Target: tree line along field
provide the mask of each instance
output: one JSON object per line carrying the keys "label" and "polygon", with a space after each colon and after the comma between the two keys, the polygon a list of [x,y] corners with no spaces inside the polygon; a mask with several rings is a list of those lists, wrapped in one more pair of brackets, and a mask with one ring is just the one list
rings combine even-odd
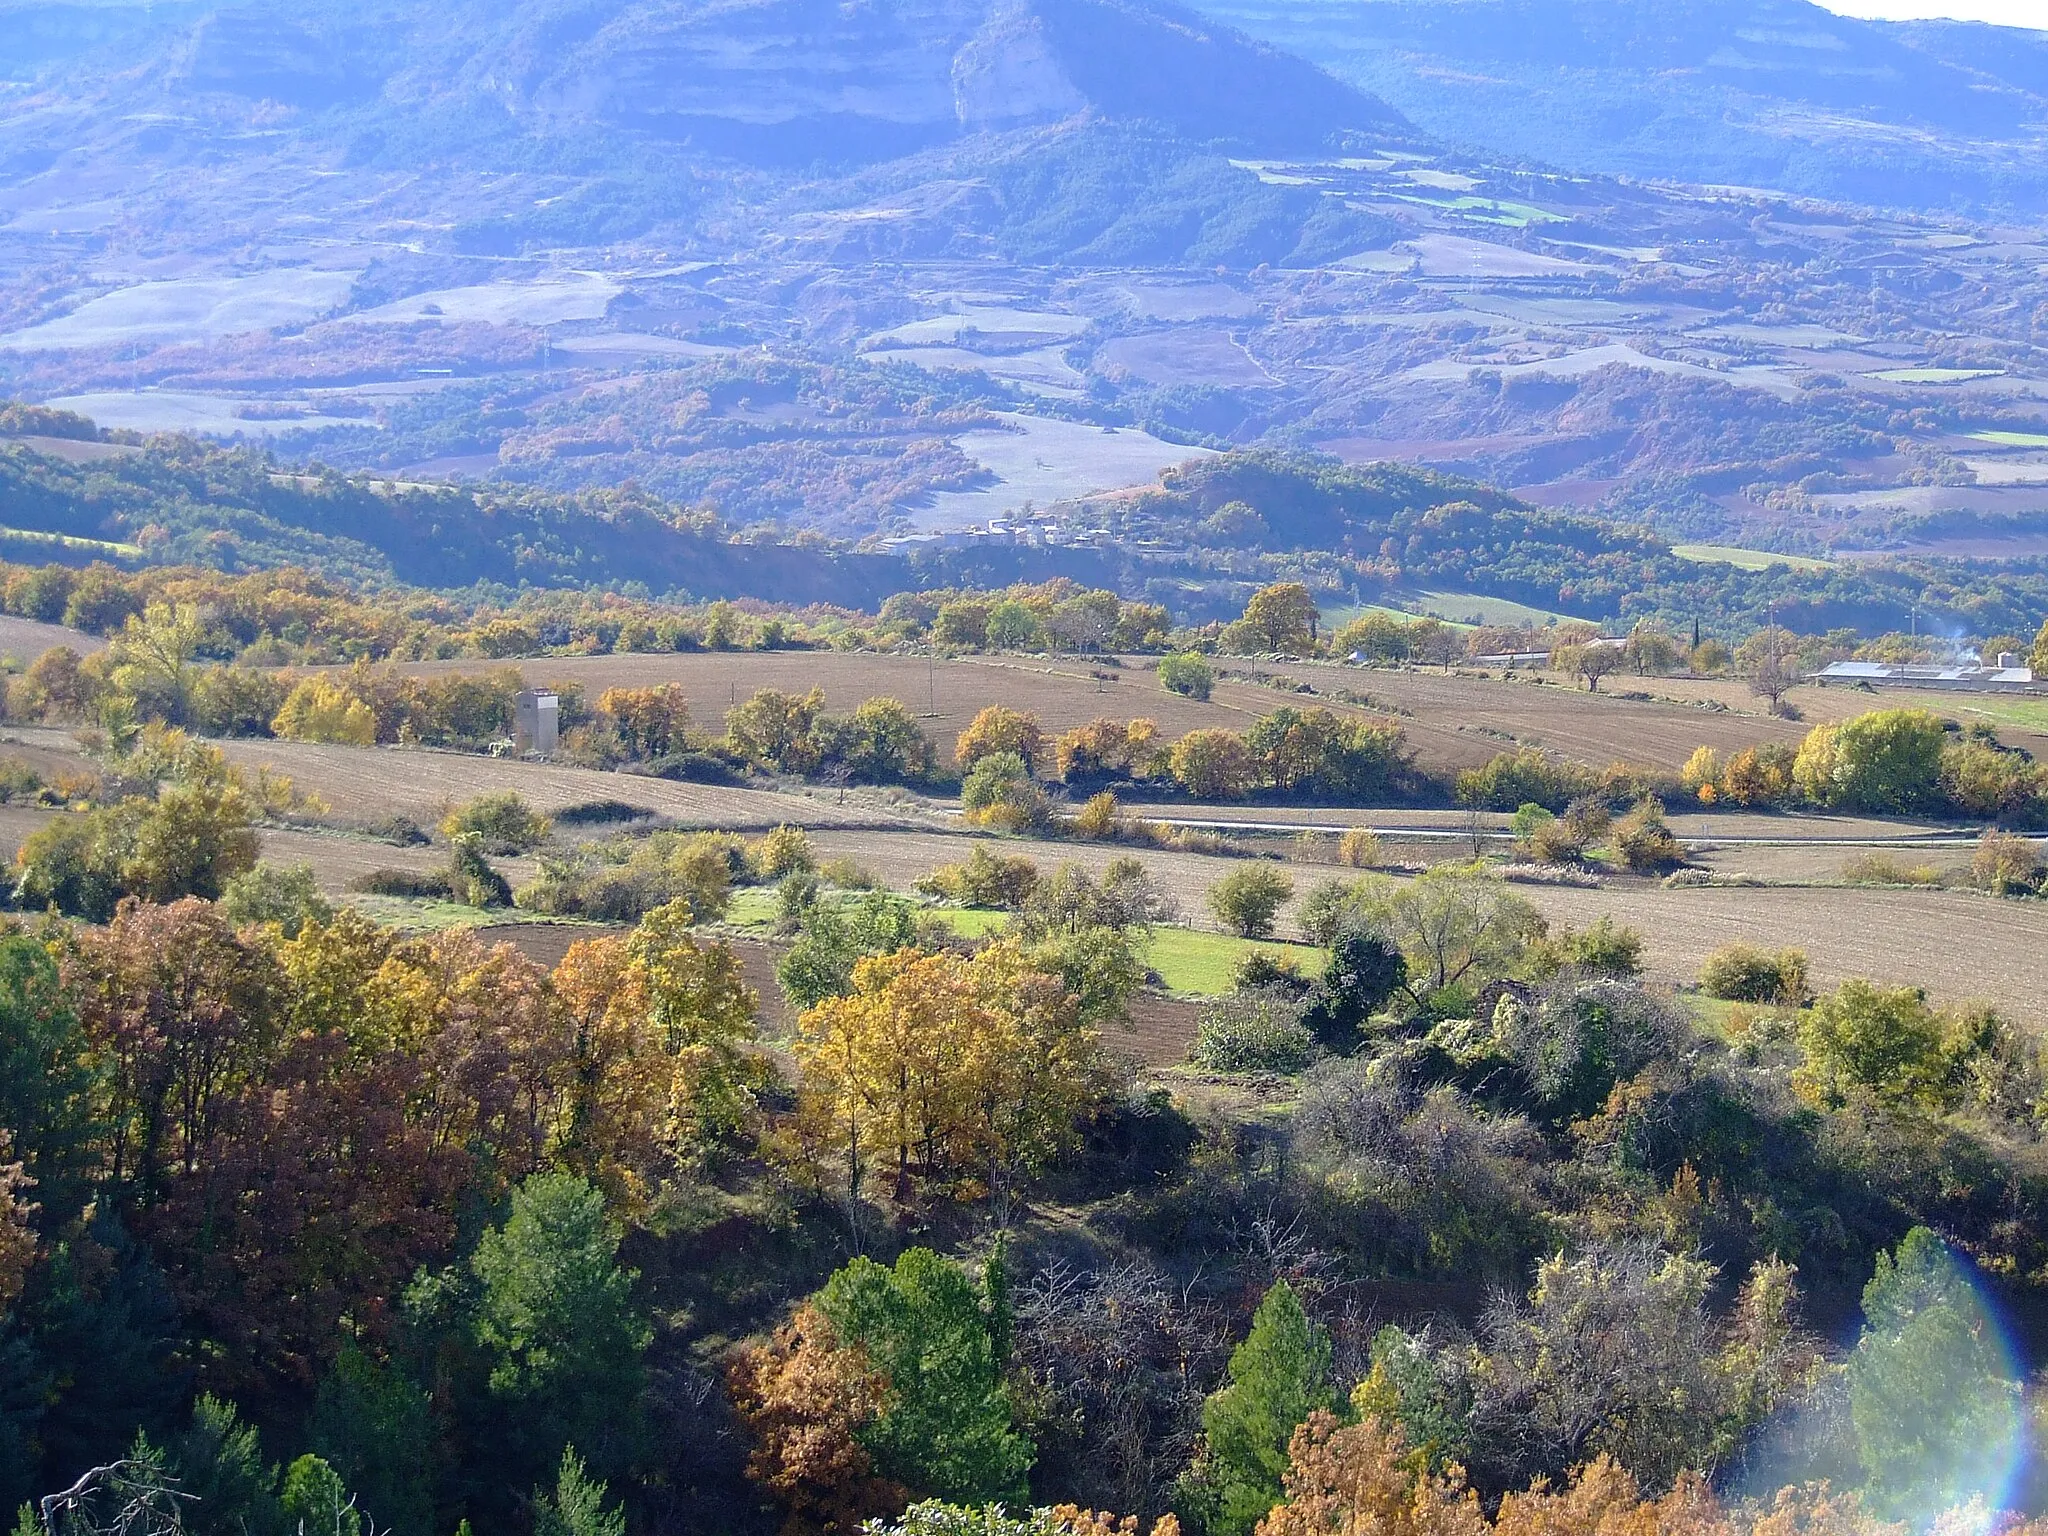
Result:
{"label": "tree line along field", "polygon": [[[1850,888],[1664,888],[1653,881],[1615,877],[1604,889],[1517,883],[1514,891],[1536,905],[1550,922],[1583,929],[1606,915],[1644,935],[1647,973],[1667,985],[1691,985],[1709,954],[1733,942],[1807,949],[1817,984],[1826,986],[1854,976],[1923,987],[1943,1000],[1983,999],[2014,1018],[2048,1028],[2048,906],[2001,901],[1957,891]],[[895,889],[905,889],[929,869],[966,858],[973,840],[943,833],[819,833],[815,839],[822,854],[854,858]],[[1203,902],[1209,888],[1243,861],[1201,854],[1148,850],[1135,854],[1180,903],[1186,921],[1213,926]],[[1127,849],[1111,844],[1018,844],[1002,850],[1031,856],[1045,868],[1071,861],[1098,873]],[[1282,933],[1292,935],[1291,911],[1315,881],[1354,872],[1316,865],[1288,864],[1297,897],[1283,910]],[[1438,857],[1462,857],[1454,847]]]}
{"label": "tree line along field", "polygon": [[[1217,658],[1220,679],[1206,702],[1167,692],[1154,676],[1155,657],[1124,657],[1114,669],[1077,657],[979,656],[937,659],[905,654],[806,652],[708,652],[541,658],[506,663],[475,660],[400,663],[411,675],[477,674],[515,665],[530,685],[578,683],[592,698],[607,687],[681,686],[698,726],[715,728],[727,709],[763,687],[798,693],[822,687],[828,711],[847,712],[869,697],[888,696],[906,702],[943,751],[982,708],[995,703],[1036,715],[1050,733],[1104,717],[1153,719],[1167,741],[1201,727],[1239,729],[1286,703],[1390,720],[1401,727],[1423,770],[1441,772],[1477,767],[1515,745],[1536,746],[1599,768],[1619,759],[1676,772],[1701,744],[1729,752],[1767,740],[1796,745],[1806,727],[1769,716],[1741,681],[1613,677],[1598,695],[1526,675],[1509,678],[1463,669],[1449,673]],[[1817,720],[1873,707],[1867,696],[1805,688],[1793,700]],[[1307,685],[1314,693],[1234,679],[1255,674]]]}

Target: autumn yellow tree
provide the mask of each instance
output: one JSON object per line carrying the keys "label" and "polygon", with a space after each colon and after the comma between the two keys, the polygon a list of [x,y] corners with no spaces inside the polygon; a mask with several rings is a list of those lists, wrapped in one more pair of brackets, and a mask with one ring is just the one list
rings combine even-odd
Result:
{"label": "autumn yellow tree", "polygon": [[825,705],[825,696],[821,688],[814,688],[803,696],[772,689],[762,689],[726,714],[727,737],[734,750],[749,760],[786,772],[803,773],[816,766],[817,749],[812,732]]}
{"label": "autumn yellow tree", "polygon": [[1242,618],[1225,629],[1221,648],[1237,654],[1277,651],[1314,651],[1316,645],[1320,614],[1312,594],[1302,582],[1272,584],[1253,593]]}
{"label": "autumn yellow tree", "polygon": [[1746,748],[1728,761],[1721,778],[1722,798],[1739,805],[1764,807],[1785,804],[1792,796],[1795,755],[1792,749],[1780,743],[1768,743],[1758,747]]}
{"label": "autumn yellow tree", "polygon": [[1062,780],[1073,782],[1142,772],[1155,751],[1157,727],[1154,721],[1142,717],[1127,723],[1101,717],[1091,723],[1066,731],[1054,741],[1055,769]]}
{"label": "autumn yellow tree", "polygon": [[765,1070],[745,1049],[754,1037],[758,998],[745,982],[738,956],[724,943],[700,944],[690,931],[694,917],[688,900],[677,900],[648,912],[625,942],[633,985],[643,993],[648,1025],[659,1048],[672,1063],[668,1140],[678,1155],[694,1155],[740,1127],[751,1109]]}
{"label": "autumn yellow tree", "polygon": [[564,1167],[599,1184],[613,1201],[631,1210],[644,1202],[652,1171],[659,1165],[673,1073],[670,1062],[654,1042],[643,968],[632,961],[625,938],[614,936],[575,942],[555,968],[552,979],[555,1002],[567,1034],[569,1073],[565,1102],[555,1127],[554,1159]]}
{"label": "autumn yellow tree", "polygon": [[1168,762],[1173,777],[1189,795],[1199,800],[1238,799],[1248,792],[1253,782],[1253,763],[1245,741],[1238,733],[1223,728],[1204,728],[1187,733],[1172,747]]}
{"label": "autumn yellow tree", "polygon": [[1061,977],[1039,968],[1016,941],[1001,941],[984,948],[968,965],[979,998],[1002,1026],[980,1042],[966,1063],[977,1126],[974,1144],[1001,1220],[1007,1220],[1007,1202],[1017,1180],[1045,1166],[1074,1142],[1080,1120],[1110,1085],[1098,1034],[1085,1025],[1081,999]]}
{"label": "autumn yellow tree", "polygon": [[131,614],[111,645],[112,681],[121,691],[143,702],[150,712],[175,724],[185,722],[199,650],[207,642],[211,624],[194,604],[151,602],[140,616]]}
{"label": "autumn yellow tree", "polygon": [[302,679],[287,697],[270,724],[275,735],[288,740],[363,746],[375,745],[377,737],[376,718],[371,708],[345,687],[323,676]]}
{"label": "autumn yellow tree", "polygon": [[597,700],[597,713],[610,723],[625,757],[632,761],[659,757],[680,749],[689,723],[689,709],[680,685],[672,683],[640,689],[614,687],[604,691]]}
{"label": "autumn yellow tree", "polygon": [[1044,747],[1043,731],[1036,716],[999,705],[991,705],[981,710],[957,739],[955,749],[956,760],[962,768],[970,768],[983,758],[1006,752],[1018,754],[1030,771],[1037,772]]}
{"label": "autumn yellow tree", "polygon": [[874,1175],[886,1174],[896,1200],[908,1199],[914,1180],[971,1180],[1005,1189],[1017,1175],[1041,1164],[1065,1145],[1103,1079],[1099,1041],[1080,1021],[1078,1002],[1058,980],[1032,968],[1014,945],[999,942],[972,959],[907,949],[859,961],[851,995],[827,999],[801,1017],[795,1051],[801,1070],[796,1140],[807,1165],[857,1207]]}

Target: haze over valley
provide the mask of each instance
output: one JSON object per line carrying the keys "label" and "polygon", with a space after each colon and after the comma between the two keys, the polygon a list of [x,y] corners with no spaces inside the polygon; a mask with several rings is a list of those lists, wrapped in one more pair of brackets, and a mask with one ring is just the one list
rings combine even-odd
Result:
{"label": "haze over valley", "polygon": [[[2048,104],[2048,39],[1964,25],[1860,23],[1804,4],[1477,0],[1214,7],[1207,17],[1092,0],[826,8],[782,0],[731,6],[23,4],[0,40],[0,389],[120,428],[240,437],[286,456],[413,480],[480,479],[570,492],[627,482],[730,524],[854,540],[1102,526],[1085,502],[1206,451],[1256,446],[1437,466],[1510,488],[1534,503],[1648,524],[1676,540],[1855,558],[1883,551],[2027,557],[2047,552],[2048,408],[2042,401],[2048,180],[2030,180]],[[1571,53],[1562,75],[1525,42]]]}

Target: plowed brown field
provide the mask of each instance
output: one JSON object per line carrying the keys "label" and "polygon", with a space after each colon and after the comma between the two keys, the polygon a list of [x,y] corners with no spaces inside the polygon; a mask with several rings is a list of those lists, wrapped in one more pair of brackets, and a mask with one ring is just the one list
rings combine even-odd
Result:
{"label": "plowed brown field", "polygon": [[[446,808],[488,791],[514,789],[543,811],[600,799],[618,800],[690,826],[752,831],[790,822],[813,826],[917,827],[922,821],[915,807],[900,808],[886,792],[849,791],[842,802],[837,792],[821,788],[812,793],[680,783],[645,777],[464,753],[398,748],[360,748],[268,740],[225,740],[218,743],[231,761],[248,770],[266,766],[289,776],[298,789],[322,796],[338,819],[362,823],[402,813],[428,824]],[[86,766],[67,732],[48,728],[17,728],[8,733],[12,754],[32,759],[39,769]]]}

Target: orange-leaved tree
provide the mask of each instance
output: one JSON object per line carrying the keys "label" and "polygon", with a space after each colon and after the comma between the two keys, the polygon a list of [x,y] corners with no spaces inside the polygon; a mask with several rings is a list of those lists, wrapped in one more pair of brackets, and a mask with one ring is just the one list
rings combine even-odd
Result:
{"label": "orange-leaved tree", "polygon": [[1490,1522],[1455,1465],[1434,1473],[1395,1428],[1371,1414],[1349,1426],[1327,1412],[1317,1412],[1294,1433],[1283,1499],[1259,1523],[1257,1536],[1896,1536],[1901,1529],[1867,1515],[1855,1495],[1833,1495],[1824,1484],[1781,1490],[1768,1505],[1733,1512],[1721,1505],[1701,1475],[1685,1472],[1662,1497],[1645,1498],[1635,1478],[1605,1454],[1579,1468],[1557,1488],[1540,1479],[1525,1492],[1507,1492]]}
{"label": "orange-leaved tree", "polygon": [[853,1536],[868,1519],[899,1513],[909,1500],[908,1489],[875,1473],[873,1459],[858,1437],[879,1416],[887,1401],[888,1381],[860,1351],[842,1345],[828,1318],[807,1303],[765,1344],[747,1344],[735,1351],[727,1367],[727,1384],[736,1414],[755,1440],[746,1474],[784,1509],[783,1536]]}
{"label": "orange-leaved tree", "polygon": [[1145,772],[1156,750],[1157,725],[1152,720],[1140,717],[1125,723],[1104,717],[1061,734],[1054,743],[1055,763],[1059,778],[1070,783],[1116,776],[1129,776]]}

